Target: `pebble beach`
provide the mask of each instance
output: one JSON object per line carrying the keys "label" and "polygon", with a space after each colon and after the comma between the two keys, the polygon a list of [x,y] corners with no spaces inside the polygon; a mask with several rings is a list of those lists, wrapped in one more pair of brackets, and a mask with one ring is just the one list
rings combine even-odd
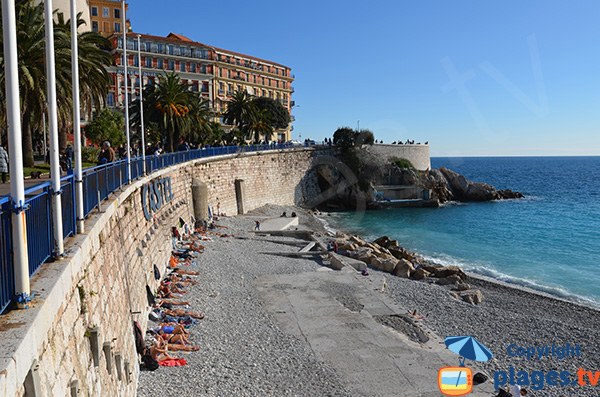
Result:
{"label": "pebble beach", "polygon": [[[289,237],[258,237],[252,231],[255,219],[279,216],[284,211],[298,214],[301,229],[313,230],[328,238],[323,224],[308,211],[294,207],[267,205],[245,216],[221,217],[217,222],[231,237],[211,236],[212,241],[202,243],[206,250],[200,255],[196,266],[184,266],[186,270],[200,271],[197,282],[182,299],[191,302],[192,310],[205,313],[205,318],[189,329],[191,343],[201,351],[188,353],[174,352],[175,356],[187,359],[188,366],[160,368],[156,371],[141,371],[137,395],[144,396],[188,396],[200,395],[223,396],[342,396],[355,395],[343,383],[335,370],[319,360],[306,342],[284,332],[274,319],[265,309],[253,285],[253,281],[265,275],[313,272],[328,264],[321,258],[294,258],[271,255],[267,252],[298,252]],[[483,303],[473,305],[452,297],[450,287],[435,284],[426,279],[418,281],[398,277],[369,268],[370,275],[380,274],[387,279],[384,293],[408,311],[428,316],[421,324],[442,338],[449,336],[472,335],[495,354],[488,363],[478,363],[478,367],[493,381],[495,371],[509,371],[509,367],[532,374],[536,372],[569,371],[573,380],[579,368],[589,371],[600,370],[600,349],[595,341],[600,335],[600,317],[596,310],[532,291],[470,275],[468,283],[483,293]],[[511,357],[506,350],[510,347],[551,346],[566,346],[567,342],[571,346],[580,345],[580,357]],[[597,396],[597,388],[589,385],[544,386],[538,391],[526,386],[533,396]]]}

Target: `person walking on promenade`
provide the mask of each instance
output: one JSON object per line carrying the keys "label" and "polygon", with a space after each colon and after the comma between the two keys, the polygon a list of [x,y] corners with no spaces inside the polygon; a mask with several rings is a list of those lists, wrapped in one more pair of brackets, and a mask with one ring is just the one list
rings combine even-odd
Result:
{"label": "person walking on promenade", "polygon": [[106,140],[103,144],[103,147],[102,152],[100,155],[98,165],[100,165],[110,163],[115,161],[115,154],[114,150],[110,147],[110,143]]}
{"label": "person walking on promenade", "polygon": [[2,145],[1,147],[0,145],[0,170],[2,181],[2,183],[6,183],[7,179],[7,174],[9,170],[8,168],[9,164],[9,159],[8,154]]}
{"label": "person walking on promenade", "polygon": [[65,150],[65,156],[66,168],[68,169],[72,169],[72,166],[73,150],[71,146],[72,145],[67,145],[66,149]]}
{"label": "person walking on promenade", "polygon": [[255,223],[255,225],[254,230],[256,231],[260,231],[260,221],[256,220]]}

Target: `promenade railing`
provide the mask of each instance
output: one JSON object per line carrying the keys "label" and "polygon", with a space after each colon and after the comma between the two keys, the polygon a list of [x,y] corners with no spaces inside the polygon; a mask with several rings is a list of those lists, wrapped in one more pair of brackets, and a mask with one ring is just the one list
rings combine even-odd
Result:
{"label": "promenade railing", "polygon": [[[52,204],[53,191],[49,181],[25,189],[25,201],[27,244],[30,277],[50,258],[55,255]],[[128,183],[126,173],[126,159],[86,169],[82,172],[84,217],[86,217],[114,192]],[[323,146],[327,146],[327,143],[304,142],[304,144],[292,143],[237,146],[210,147],[157,155],[146,156],[146,174],[174,165],[202,158],[239,153]],[[0,313],[6,309],[14,295],[12,235],[12,209],[10,196],[2,196],[0,202]],[[75,179],[71,169],[68,174],[61,178],[61,201],[63,232],[63,238],[77,234],[76,224]],[[132,181],[143,176],[143,157],[135,157],[130,160]]]}

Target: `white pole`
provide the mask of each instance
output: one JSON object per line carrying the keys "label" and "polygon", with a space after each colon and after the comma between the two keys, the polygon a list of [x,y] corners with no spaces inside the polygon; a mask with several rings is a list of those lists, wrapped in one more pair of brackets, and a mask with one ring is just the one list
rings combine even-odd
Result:
{"label": "white pole", "polygon": [[141,65],[141,44],[140,37],[139,33],[137,36],[138,42],[138,63],[139,75],[140,83],[139,81],[140,99],[140,120],[141,136],[142,146],[141,150],[142,154],[142,172],[144,176],[146,173],[145,150],[145,138],[143,106],[143,79]]}
{"label": "white pole", "polygon": [[126,49],[127,45],[126,38],[126,29],[125,6],[125,0],[122,0],[122,12],[123,46],[123,53],[124,75],[124,86],[125,92],[124,96],[125,118],[125,125],[127,146],[126,157],[127,168],[126,169],[127,183],[130,183],[131,179],[130,152],[130,142],[129,119],[129,112],[128,105],[129,107],[128,96],[128,63]]}
{"label": "white pole", "polygon": [[84,227],[83,189],[82,172],[82,160],[80,114],[80,103],[79,78],[77,18],[76,4],[75,0],[70,0],[71,22],[71,41],[72,83],[73,111],[74,155],[75,153],[75,189],[76,209],[77,225],[78,233],[84,233]]}
{"label": "white pole", "polygon": [[47,160],[48,162],[47,155],[47,146],[46,127],[46,119],[45,108],[43,114],[42,112],[43,120],[43,147],[44,152],[43,154],[45,163]]}
{"label": "white pole", "polygon": [[63,240],[62,215],[61,198],[60,190],[61,186],[60,180],[61,176],[60,172],[59,155],[56,86],[54,47],[54,28],[52,0],[45,0],[45,19],[46,41],[46,71],[49,125],[50,147],[50,165],[52,180],[51,184],[53,198],[52,203],[54,239],[55,245],[54,256],[60,256],[64,253]]}
{"label": "white pole", "polygon": [[26,215],[23,207],[25,199],[24,192],[22,141],[18,74],[16,28],[16,22],[14,0],[2,0],[3,40],[4,44],[6,109],[6,115],[8,127],[8,134],[10,170],[11,178],[10,188],[12,204],[15,210],[12,214],[12,229],[15,294],[18,308],[28,308],[30,290],[26,227]]}

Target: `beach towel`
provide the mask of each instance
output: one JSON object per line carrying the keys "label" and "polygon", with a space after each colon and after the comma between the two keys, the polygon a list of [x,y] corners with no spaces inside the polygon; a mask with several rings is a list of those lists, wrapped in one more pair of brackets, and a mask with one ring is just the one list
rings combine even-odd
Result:
{"label": "beach towel", "polygon": [[187,363],[185,359],[179,358],[181,359],[169,359],[159,362],[159,365],[162,366],[183,366],[187,365]]}
{"label": "beach towel", "polygon": [[170,268],[171,267],[177,267],[177,263],[178,263],[176,258],[173,256],[172,255],[169,263]]}
{"label": "beach towel", "polygon": [[134,321],[134,335],[137,353],[141,355],[145,354],[146,346],[141,327],[137,321]]}

